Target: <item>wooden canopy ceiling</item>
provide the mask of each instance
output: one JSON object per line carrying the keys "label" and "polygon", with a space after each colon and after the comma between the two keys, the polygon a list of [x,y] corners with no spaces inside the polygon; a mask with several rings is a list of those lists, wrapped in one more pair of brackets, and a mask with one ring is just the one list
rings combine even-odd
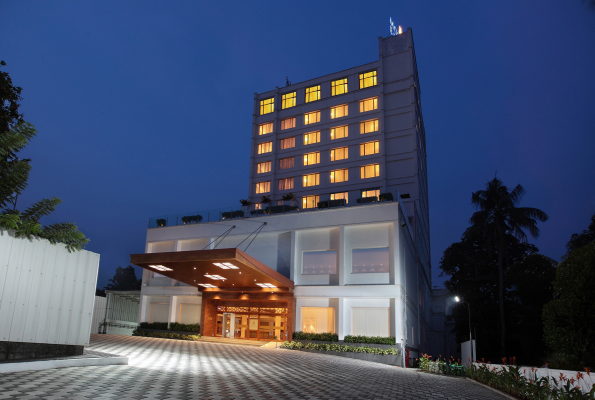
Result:
{"label": "wooden canopy ceiling", "polygon": [[[223,249],[137,254],[131,254],[131,263],[142,268],[153,271],[187,284],[198,287],[199,291],[244,291],[269,292],[288,291],[293,292],[294,282],[238,249],[234,248]],[[223,269],[214,263],[230,263],[238,269]],[[220,275],[225,280],[214,280],[204,275]],[[262,288],[256,283],[273,285],[275,288]],[[211,284],[216,288],[205,288],[200,284]]]}

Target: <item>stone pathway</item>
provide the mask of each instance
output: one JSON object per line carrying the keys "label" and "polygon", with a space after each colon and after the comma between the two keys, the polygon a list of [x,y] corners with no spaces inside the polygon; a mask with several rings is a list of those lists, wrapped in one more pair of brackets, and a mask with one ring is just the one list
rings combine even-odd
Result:
{"label": "stone pathway", "polygon": [[505,399],[502,395],[464,379],[432,375],[354,359],[280,349],[273,349],[210,343],[111,335],[92,335],[89,350],[129,356],[129,366],[78,367],[0,374],[0,399],[111,399],[118,400],[141,399],[383,399]]}

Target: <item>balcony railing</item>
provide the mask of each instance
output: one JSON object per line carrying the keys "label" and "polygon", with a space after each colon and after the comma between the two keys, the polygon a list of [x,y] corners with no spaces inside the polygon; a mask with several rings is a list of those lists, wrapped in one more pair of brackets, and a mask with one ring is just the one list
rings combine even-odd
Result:
{"label": "balcony railing", "polygon": [[344,199],[319,201],[315,207],[304,208],[297,199],[292,201],[286,201],[280,204],[276,201],[266,204],[253,204],[249,206],[235,207],[231,207],[157,216],[149,219],[149,228],[169,227],[174,226],[189,225],[227,220],[260,217],[268,215],[279,214],[303,212],[313,212],[332,208],[355,207],[366,206],[379,203],[392,202],[400,198],[398,191],[386,191],[379,196],[352,198],[347,204]]}

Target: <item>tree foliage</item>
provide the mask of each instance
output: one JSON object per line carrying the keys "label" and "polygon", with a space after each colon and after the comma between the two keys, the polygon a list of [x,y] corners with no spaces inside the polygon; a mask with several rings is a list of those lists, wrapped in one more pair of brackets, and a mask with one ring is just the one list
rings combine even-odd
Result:
{"label": "tree foliage", "polygon": [[538,237],[539,233],[537,226],[538,221],[545,222],[548,218],[547,214],[537,208],[523,207],[517,207],[525,193],[524,189],[520,184],[510,190],[504,185],[501,180],[496,177],[487,183],[485,189],[472,193],[472,203],[478,210],[472,216],[470,220],[471,226],[469,230],[482,237],[482,245],[487,249],[488,253],[495,251],[497,255],[498,287],[498,308],[500,319],[499,323],[501,355],[505,357],[507,353],[506,344],[506,330],[505,297],[506,286],[504,276],[506,266],[511,265],[510,253],[510,236],[514,237],[519,240],[525,242],[527,238],[525,228],[534,237]]}
{"label": "tree foliage", "polygon": [[[48,226],[42,226],[40,222],[41,218],[50,214],[62,200],[57,198],[43,199],[33,204],[23,212],[17,210],[17,200],[27,186],[29,175],[31,170],[30,159],[22,159],[18,157],[32,139],[36,136],[37,132],[33,126],[23,120],[23,115],[18,112],[20,104],[22,88],[14,86],[8,73],[0,71],[0,228],[13,231],[17,237],[24,236],[28,238],[32,236],[37,236],[48,239],[52,244],[63,243],[69,251],[82,249],[89,240],[80,231],[74,223],[68,222],[52,224]],[[1,60],[0,65],[5,66],[5,62]]]}
{"label": "tree foliage", "polygon": [[572,234],[571,238],[566,245],[567,251],[565,257],[567,257],[575,250],[583,247],[590,243],[595,242],[595,213],[591,218],[591,222],[587,229],[580,233],[576,233]]}
{"label": "tree foliage", "polygon": [[115,273],[114,277],[110,279],[108,285],[106,285],[104,289],[109,290],[130,291],[137,290],[141,290],[141,285],[142,279],[137,279],[135,273],[134,267],[130,266],[123,268],[118,266]]}
{"label": "tree foliage", "polygon": [[543,314],[543,322],[545,330],[544,340],[554,353],[562,358],[562,367],[571,368],[595,367],[595,243],[591,243],[581,248],[577,249],[566,259],[558,265],[554,286],[556,298],[544,306]]}

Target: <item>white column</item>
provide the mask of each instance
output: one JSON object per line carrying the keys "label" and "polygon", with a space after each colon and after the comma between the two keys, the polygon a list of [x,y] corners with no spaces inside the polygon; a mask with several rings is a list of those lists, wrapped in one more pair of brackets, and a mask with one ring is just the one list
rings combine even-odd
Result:
{"label": "white column", "polygon": [[148,316],[149,300],[149,296],[143,295],[141,293],[140,299],[140,303],[138,315],[138,322],[148,322]]}
{"label": "white column", "polygon": [[170,326],[171,321],[172,322],[176,322],[177,318],[177,314],[178,296],[170,296],[170,299],[168,311],[168,330]]}
{"label": "white column", "polygon": [[[349,274],[351,270],[349,266],[345,265],[345,226],[340,226],[339,238],[338,255],[338,264],[339,282],[339,286],[345,286],[345,278],[349,267]],[[340,333],[340,340],[342,337]]]}
{"label": "white column", "polygon": [[346,332],[349,328],[345,326],[346,319],[346,315],[345,315],[347,311],[344,297],[340,297],[338,300],[337,312],[338,316],[338,332],[339,340],[343,340]]}

